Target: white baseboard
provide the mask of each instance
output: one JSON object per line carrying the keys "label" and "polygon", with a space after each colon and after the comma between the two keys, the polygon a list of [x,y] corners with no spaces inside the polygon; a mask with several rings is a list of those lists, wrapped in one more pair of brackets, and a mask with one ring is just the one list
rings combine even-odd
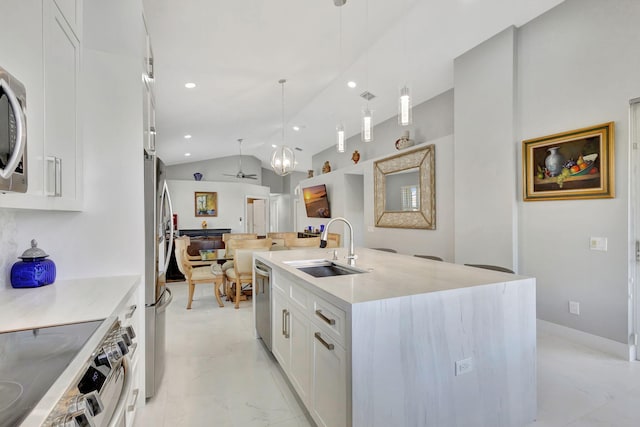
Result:
{"label": "white baseboard", "polygon": [[537,319],[537,326],[538,332],[546,333],[561,337],[576,343],[620,358],[624,360],[633,360],[631,354],[632,350],[629,345],[591,334],[550,322],[539,319]]}

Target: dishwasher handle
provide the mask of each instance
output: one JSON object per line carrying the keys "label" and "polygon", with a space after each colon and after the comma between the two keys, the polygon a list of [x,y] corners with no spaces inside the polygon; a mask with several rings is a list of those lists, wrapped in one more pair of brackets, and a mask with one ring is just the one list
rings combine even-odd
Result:
{"label": "dishwasher handle", "polygon": [[258,274],[266,277],[270,277],[271,275],[271,271],[263,268],[263,265],[260,265],[256,264],[254,268],[257,275]]}

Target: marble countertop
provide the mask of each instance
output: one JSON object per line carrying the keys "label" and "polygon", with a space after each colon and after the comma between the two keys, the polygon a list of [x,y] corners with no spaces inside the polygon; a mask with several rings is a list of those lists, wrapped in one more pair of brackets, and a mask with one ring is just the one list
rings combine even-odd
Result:
{"label": "marble countertop", "polygon": [[[254,256],[272,267],[281,269],[302,280],[325,293],[348,304],[356,304],[371,301],[435,292],[448,291],[471,287],[516,281],[528,278],[523,276],[421,258],[406,255],[385,252],[364,248],[356,248],[355,252],[358,258],[354,267],[367,271],[366,273],[316,278],[283,262],[288,261],[322,259],[332,260],[333,249],[303,249],[284,251],[256,252]],[[346,248],[338,248],[338,264],[347,265]]]}
{"label": "marble countertop", "polygon": [[0,289],[0,332],[4,332],[41,327],[103,319],[111,316],[120,303],[134,290],[142,277],[130,275],[107,277],[63,280],[57,281],[53,284],[37,288],[25,288],[21,289],[9,288]]}

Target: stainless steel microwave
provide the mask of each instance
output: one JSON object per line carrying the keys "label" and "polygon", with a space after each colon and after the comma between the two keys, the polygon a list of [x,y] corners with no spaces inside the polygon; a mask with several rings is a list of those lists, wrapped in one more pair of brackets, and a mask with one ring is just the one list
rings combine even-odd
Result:
{"label": "stainless steel microwave", "polygon": [[26,115],[26,91],[24,85],[0,66],[0,192],[10,191],[15,192],[27,192],[27,152],[26,148],[27,138]]}

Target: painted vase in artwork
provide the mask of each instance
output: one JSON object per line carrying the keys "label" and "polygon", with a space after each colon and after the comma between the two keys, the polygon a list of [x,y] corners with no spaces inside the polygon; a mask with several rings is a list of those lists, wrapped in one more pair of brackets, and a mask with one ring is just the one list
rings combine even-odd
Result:
{"label": "painted vase in artwork", "polygon": [[562,171],[564,160],[563,156],[558,152],[559,147],[552,147],[546,150],[550,153],[545,159],[545,165],[548,172],[551,177],[559,175]]}

